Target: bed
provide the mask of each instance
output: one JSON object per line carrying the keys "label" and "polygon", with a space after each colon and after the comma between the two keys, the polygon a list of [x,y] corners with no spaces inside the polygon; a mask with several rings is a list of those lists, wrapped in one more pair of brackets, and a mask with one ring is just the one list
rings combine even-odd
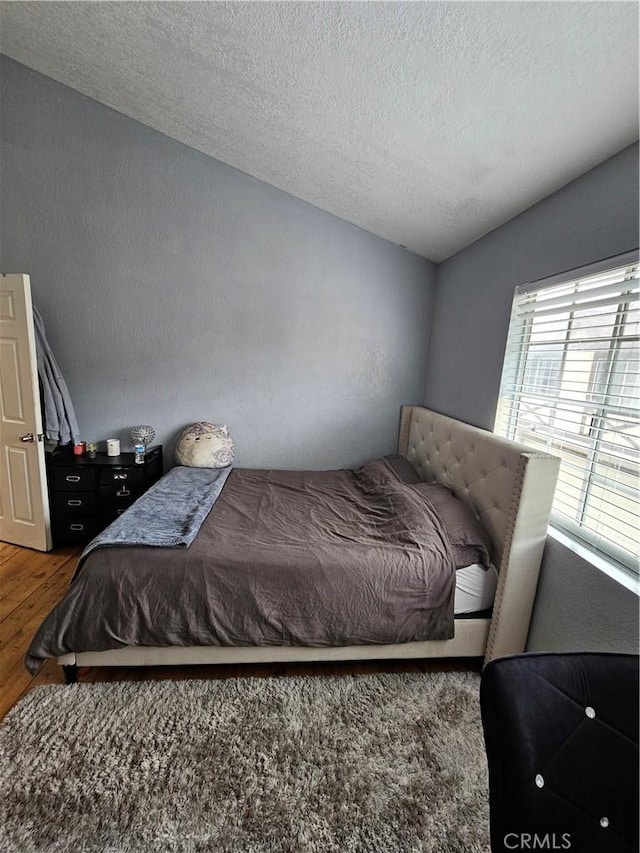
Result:
{"label": "bed", "polygon": [[[417,481],[442,483],[471,509],[487,534],[491,560],[498,572],[497,588],[491,612],[455,618],[450,636],[435,628],[435,635],[447,638],[392,642],[340,641],[336,644],[302,645],[295,641],[281,645],[268,638],[265,643],[247,644],[127,644],[96,651],[75,649],[56,657],[71,679],[77,667],[110,666],[140,666],[237,663],[325,661],[404,658],[481,657],[487,662],[495,657],[523,652],[527,637],[559,462],[555,457],[529,449],[420,406],[404,406],[401,411],[398,452],[409,463]],[[113,565],[124,565],[132,552],[126,548],[119,548],[108,556]],[[98,596],[90,618],[100,620]]]}

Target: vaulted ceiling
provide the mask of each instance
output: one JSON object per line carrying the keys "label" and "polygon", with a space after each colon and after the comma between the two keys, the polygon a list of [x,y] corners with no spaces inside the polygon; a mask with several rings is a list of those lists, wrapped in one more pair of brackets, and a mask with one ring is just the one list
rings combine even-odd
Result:
{"label": "vaulted ceiling", "polygon": [[178,140],[361,227],[437,262],[447,257],[638,139],[638,20],[636,3],[590,2],[2,2],[0,14],[0,50],[8,56]]}

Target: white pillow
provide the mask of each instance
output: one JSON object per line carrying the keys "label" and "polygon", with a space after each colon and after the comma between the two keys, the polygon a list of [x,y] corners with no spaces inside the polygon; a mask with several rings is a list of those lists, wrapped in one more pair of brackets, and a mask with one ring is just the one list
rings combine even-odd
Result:
{"label": "white pillow", "polygon": [[199,422],[186,428],[182,433],[177,444],[175,454],[175,460],[177,464],[190,467],[213,468],[221,468],[229,466],[232,462],[234,457],[234,449],[227,425],[219,425],[206,422]]}

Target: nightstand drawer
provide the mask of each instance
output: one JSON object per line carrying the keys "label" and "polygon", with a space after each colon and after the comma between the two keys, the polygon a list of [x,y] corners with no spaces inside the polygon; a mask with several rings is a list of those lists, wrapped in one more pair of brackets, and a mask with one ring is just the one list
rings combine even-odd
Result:
{"label": "nightstand drawer", "polygon": [[99,480],[101,489],[103,485],[110,485],[116,487],[122,486],[129,489],[143,486],[145,478],[145,470],[141,467],[128,467],[124,468],[104,468],[100,470]]}
{"label": "nightstand drawer", "polygon": [[123,514],[129,508],[126,506],[119,507],[117,506],[112,506],[105,509],[100,516],[100,525],[101,529],[105,528]]}
{"label": "nightstand drawer", "polygon": [[51,496],[51,505],[52,513],[58,517],[89,516],[96,514],[97,502],[95,492],[61,492],[53,492]]}
{"label": "nightstand drawer", "polygon": [[98,531],[98,524],[96,518],[81,518],[75,519],[55,520],[52,528],[54,541],[62,543],[71,542],[87,542],[95,536]]}
{"label": "nightstand drawer", "polygon": [[127,506],[134,502],[144,491],[142,488],[132,488],[128,483],[121,483],[110,485],[100,485],[99,490],[100,505],[104,509],[113,506]]}
{"label": "nightstand drawer", "polygon": [[96,471],[92,468],[84,468],[80,466],[57,466],[52,469],[52,478],[51,482],[53,490],[78,491],[91,491],[95,489],[96,485]]}

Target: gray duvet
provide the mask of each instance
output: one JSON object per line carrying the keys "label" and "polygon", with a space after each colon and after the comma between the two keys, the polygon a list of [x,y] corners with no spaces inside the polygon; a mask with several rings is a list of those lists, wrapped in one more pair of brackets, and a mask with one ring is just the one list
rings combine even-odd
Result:
{"label": "gray duvet", "polygon": [[354,471],[308,472],[234,469],[189,548],[116,547],[99,549],[88,555],[65,596],[36,632],[25,662],[34,673],[44,659],[71,652],[108,650],[130,645],[162,646],[273,645],[336,646],[356,644],[383,644],[452,637],[455,572],[452,550],[442,523],[427,498],[399,478],[389,460],[379,460]]}

